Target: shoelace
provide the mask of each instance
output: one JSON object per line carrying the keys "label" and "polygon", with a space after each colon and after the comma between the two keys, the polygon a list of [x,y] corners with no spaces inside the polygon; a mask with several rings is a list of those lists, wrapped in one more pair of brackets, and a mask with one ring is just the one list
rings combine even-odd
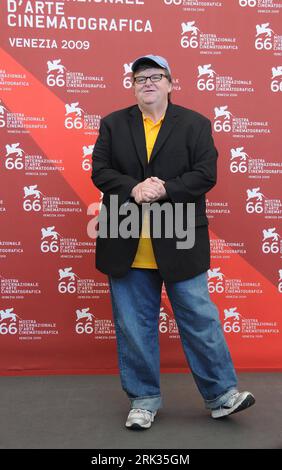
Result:
{"label": "shoelace", "polygon": [[234,403],[238,397],[239,396],[239,392],[236,393],[232,395],[231,396],[227,401],[227,402],[222,405],[223,407],[227,407],[231,408],[234,404]]}
{"label": "shoelace", "polygon": [[147,419],[151,420],[152,414],[149,410],[137,409],[133,409],[130,411],[130,415],[133,414],[138,413],[136,414],[140,413],[145,419]]}

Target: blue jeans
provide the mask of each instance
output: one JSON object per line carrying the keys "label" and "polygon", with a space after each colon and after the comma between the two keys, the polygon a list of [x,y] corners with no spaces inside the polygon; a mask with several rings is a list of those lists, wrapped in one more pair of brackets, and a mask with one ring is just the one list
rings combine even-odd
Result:
{"label": "blue jeans", "polygon": [[165,283],[166,290],[174,313],[187,363],[191,370],[197,386],[204,400],[206,408],[211,409],[219,407],[233,394],[237,392],[237,378],[229,351],[226,343],[216,307],[210,298],[207,282],[207,274],[203,273],[193,278],[176,282],[163,281],[158,269],[146,269],[132,268],[123,278],[109,277],[109,281],[116,334],[121,384],[131,403],[131,408],[139,408],[155,411],[162,406],[162,399],[160,389],[160,359],[159,336],[159,320],[162,284]]}

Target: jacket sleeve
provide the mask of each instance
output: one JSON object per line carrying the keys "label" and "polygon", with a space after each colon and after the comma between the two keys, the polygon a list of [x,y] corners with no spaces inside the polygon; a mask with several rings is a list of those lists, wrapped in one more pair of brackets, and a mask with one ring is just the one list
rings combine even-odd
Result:
{"label": "jacket sleeve", "polygon": [[215,148],[211,130],[211,121],[206,119],[200,131],[198,138],[196,142],[192,159],[192,171],[186,172],[182,175],[172,179],[167,180],[164,185],[169,199],[174,202],[185,202],[183,203],[193,202],[206,193],[216,184],[217,170],[217,161],[218,153],[216,148]]}
{"label": "jacket sleeve", "polygon": [[100,126],[99,135],[94,148],[92,156],[92,175],[91,177],[94,184],[101,192],[108,194],[115,194],[119,196],[119,204],[123,204],[126,200],[130,198],[130,194],[134,186],[140,182],[128,175],[124,174],[112,168],[112,158],[111,160],[112,150],[111,135],[110,128],[102,118]]}

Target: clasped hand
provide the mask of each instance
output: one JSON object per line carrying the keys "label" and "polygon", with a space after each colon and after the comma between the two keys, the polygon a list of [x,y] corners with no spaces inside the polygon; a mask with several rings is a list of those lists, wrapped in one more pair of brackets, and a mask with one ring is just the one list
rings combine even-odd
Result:
{"label": "clasped hand", "polygon": [[132,189],[131,196],[134,197],[136,204],[140,204],[144,202],[154,202],[161,199],[165,198],[167,194],[164,185],[165,181],[153,176],[148,178],[142,182],[138,184]]}

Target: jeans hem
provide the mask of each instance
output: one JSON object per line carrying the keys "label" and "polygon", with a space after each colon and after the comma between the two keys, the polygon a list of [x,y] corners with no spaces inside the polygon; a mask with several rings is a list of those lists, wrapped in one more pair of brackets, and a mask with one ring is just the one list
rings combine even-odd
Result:
{"label": "jeans hem", "polygon": [[148,410],[152,412],[154,412],[158,410],[158,409],[162,407],[162,397],[159,395],[152,395],[154,396],[134,397],[136,398],[130,397],[129,398],[131,402],[131,409],[134,408],[139,408]]}
{"label": "jeans hem", "polygon": [[215,409],[219,407],[225,403],[230,397],[236,393],[238,393],[238,389],[236,387],[232,387],[225,392],[214,399],[212,400],[205,400],[205,404],[207,409]]}

